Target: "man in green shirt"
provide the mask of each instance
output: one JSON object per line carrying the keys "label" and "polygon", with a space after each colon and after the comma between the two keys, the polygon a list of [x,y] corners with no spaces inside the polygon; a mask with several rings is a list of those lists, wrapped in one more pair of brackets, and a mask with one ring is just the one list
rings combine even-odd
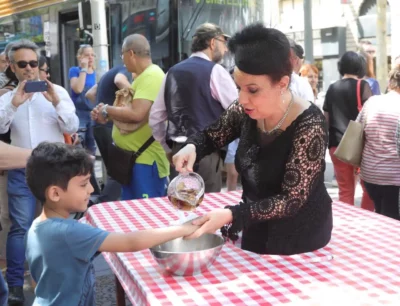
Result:
{"label": "man in green shirt", "polygon": [[[134,92],[133,100],[131,105],[126,107],[118,107],[106,105],[100,107],[97,121],[101,122],[106,117],[112,120],[118,120],[127,123],[141,123],[146,122],[140,128],[128,134],[121,134],[120,130],[114,125],[112,133],[112,137],[115,145],[124,150],[136,152],[152,135],[152,131],[148,124],[148,117],[150,109],[159,92],[164,77],[164,73],[159,66],[152,63],[149,43],[144,36],[138,34],[134,34],[125,38],[122,48],[121,56],[128,71],[136,75],[135,79],[132,85]],[[167,177],[169,174],[169,164],[164,150],[159,142],[155,141],[137,158],[133,170],[131,184],[122,186],[122,198],[123,200],[166,196]]]}

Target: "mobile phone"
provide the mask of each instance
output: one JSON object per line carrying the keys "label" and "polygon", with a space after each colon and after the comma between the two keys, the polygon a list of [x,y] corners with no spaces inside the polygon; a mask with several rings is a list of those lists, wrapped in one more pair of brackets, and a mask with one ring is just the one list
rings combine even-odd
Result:
{"label": "mobile phone", "polygon": [[43,92],[47,91],[48,90],[48,86],[47,82],[43,81],[30,81],[25,84],[24,90],[26,93]]}

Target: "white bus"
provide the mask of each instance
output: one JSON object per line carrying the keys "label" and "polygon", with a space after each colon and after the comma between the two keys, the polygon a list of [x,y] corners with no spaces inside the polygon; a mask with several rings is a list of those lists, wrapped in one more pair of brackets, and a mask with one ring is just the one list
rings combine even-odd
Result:
{"label": "white bus", "polygon": [[[251,22],[264,21],[263,4],[269,0],[107,0],[106,5],[107,27],[109,47],[109,62],[111,67],[121,62],[120,55],[121,46],[124,38],[130,34],[139,33],[147,37],[151,45],[153,61],[165,71],[178,62],[190,56],[190,48],[192,37],[197,26],[205,22],[211,22],[217,24],[228,34],[232,34]],[[27,5],[22,5],[8,10],[0,8],[0,52],[8,42],[24,37],[33,40],[41,47],[42,53],[48,57],[53,81],[68,88],[68,69],[77,64],[75,55],[79,45],[91,42],[90,15],[89,1],[33,0]],[[228,69],[233,65],[231,57],[227,56],[223,63]],[[81,23],[79,19],[78,5],[81,1],[85,9],[81,15]]]}

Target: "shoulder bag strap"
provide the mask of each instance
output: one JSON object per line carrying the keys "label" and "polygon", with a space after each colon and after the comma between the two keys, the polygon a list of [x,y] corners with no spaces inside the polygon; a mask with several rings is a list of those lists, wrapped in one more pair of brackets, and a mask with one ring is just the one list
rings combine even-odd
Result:
{"label": "shoulder bag strap", "polygon": [[137,157],[138,157],[152,144],[155,140],[153,136],[151,136],[139,149],[134,155]]}
{"label": "shoulder bag strap", "polygon": [[360,113],[362,109],[361,98],[361,82],[362,80],[361,79],[357,81],[357,100],[358,110]]}

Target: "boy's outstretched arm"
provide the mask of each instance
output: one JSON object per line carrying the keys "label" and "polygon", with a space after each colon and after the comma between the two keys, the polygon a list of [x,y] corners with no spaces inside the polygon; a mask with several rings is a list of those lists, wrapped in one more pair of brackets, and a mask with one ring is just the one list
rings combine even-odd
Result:
{"label": "boy's outstretched arm", "polygon": [[177,226],[172,226],[164,228],[143,230],[130,233],[110,233],[99,247],[99,251],[104,252],[134,252],[150,248],[176,238],[190,235],[199,227],[194,225],[190,222]]}

